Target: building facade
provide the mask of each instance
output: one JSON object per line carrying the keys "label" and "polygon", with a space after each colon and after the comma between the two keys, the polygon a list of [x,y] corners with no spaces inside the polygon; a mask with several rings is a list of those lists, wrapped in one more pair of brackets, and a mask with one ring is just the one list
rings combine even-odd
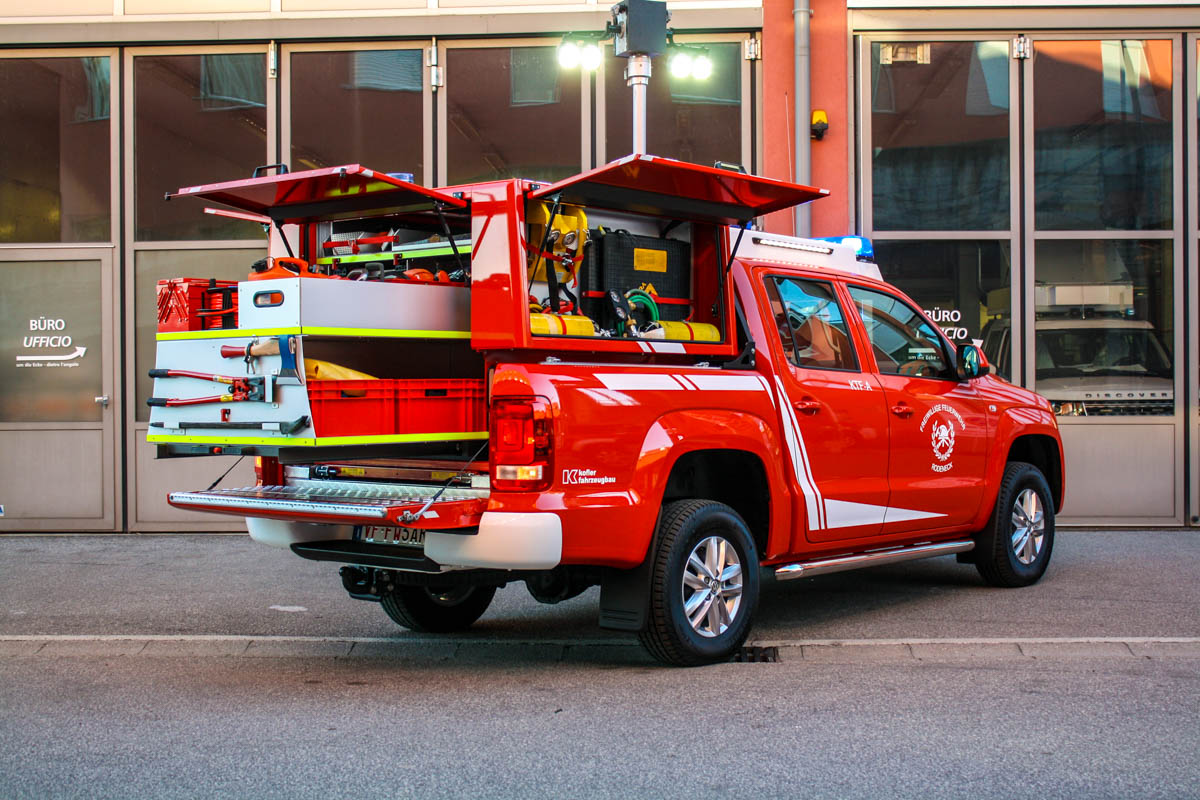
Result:
{"label": "building facade", "polygon": [[[603,30],[610,3],[448,0],[54,0],[0,12],[0,530],[162,531],[236,529],[239,523],[170,510],[162,499],[169,488],[205,487],[230,465],[217,458],[158,460],[145,440],[156,315],[154,283],[167,276],[241,278],[265,250],[261,227],[162,199],[180,186],[246,177],[258,165],[286,163],[294,170],[349,163],[408,173],[429,186],[515,175],[550,181],[629,153],[631,114],[622,61],[609,56],[595,73],[560,70],[554,50],[565,32]],[[833,190],[811,212],[814,235],[863,234],[873,239],[883,274],[919,301],[955,340],[978,339],[1003,375],[1046,394],[1061,412],[1069,478],[1063,522],[1103,525],[1200,525],[1200,413],[1198,391],[1200,4],[1161,0],[1141,7],[1115,2],[811,0],[808,76],[812,107],[827,112],[829,132],[810,142],[813,183]],[[676,41],[706,48],[715,68],[708,81],[671,77],[658,58],[650,85],[649,152],[701,163],[732,161],[774,178],[795,176],[795,16],[801,1],[695,0],[670,4]],[[763,220],[769,230],[793,232],[793,216],[782,212]],[[225,480],[251,482],[251,467],[244,461]]]}

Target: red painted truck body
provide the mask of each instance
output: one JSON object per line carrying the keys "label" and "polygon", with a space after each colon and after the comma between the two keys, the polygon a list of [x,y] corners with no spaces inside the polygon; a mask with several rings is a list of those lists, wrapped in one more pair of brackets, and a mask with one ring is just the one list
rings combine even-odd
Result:
{"label": "red painted truck body", "polygon": [[[183,384],[170,370],[213,368],[216,348],[246,353],[244,378],[261,376],[275,401],[232,402],[233,413],[195,403],[182,412],[158,401],[150,432],[162,455],[245,454],[259,459],[260,485],[241,489],[171,493],[177,507],[245,516],[254,537],[309,557],[345,563],[342,582],[355,597],[381,600],[393,619],[420,630],[455,629],[475,620],[495,586],[524,579],[536,598],[552,603],[600,583],[602,625],[639,631],[651,652],[668,663],[694,664],[725,658],[745,640],[757,593],[757,565],[772,567],[780,579],[952,552],[976,564],[993,585],[1021,585],[1041,577],[1053,538],[1053,513],[1062,506],[1063,456],[1055,418],[1044,398],[990,375],[976,348],[957,350],[918,307],[842,244],[762,234],[749,226],[754,217],[823,196],[818,189],[646,156],[633,156],[552,185],[510,180],[430,190],[352,166],[180,190],[273,221],[274,241],[333,276],[242,282],[239,327],[200,335],[160,334],[155,394],[207,394],[199,382]],[[348,410],[360,392],[437,378],[479,382],[482,391],[452,408],[443,389],[430,396],[446,410],[487,419],[487,429],[416,432],[413,418],[393,429],[331,437],[338,405],[318,405],[316,389],[343,386],[290,376],[288,350],[303,373],[311,354],[327,354],[398,377],[341,392]],[[404,240],[429,233],[429,240],[463,243],[425,273]],[[572,305],[564,311],[547,279],[561,268]],[[295,318],[273,328],[272,313],[291,304],[301,294]],[[564,250],[566,219],[586,245]],[[653,282],[683,287],[675,298],[658,295]],[[423,313],[423,328],[386,322]],[[440,325],[441,307],[470,325]],[[250,353],[270,339],[279,345],[257,360]],[[632,244],[632,268],[617,259]]]}

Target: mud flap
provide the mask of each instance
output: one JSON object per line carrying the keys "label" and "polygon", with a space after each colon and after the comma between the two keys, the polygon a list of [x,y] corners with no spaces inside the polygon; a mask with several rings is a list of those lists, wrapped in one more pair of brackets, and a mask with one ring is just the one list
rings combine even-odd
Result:
{"label": "mud flap", "polygon": [[603,629],[637,632],[642,630],[646,624],[648,610],[653,547],[641,565],[631,569],[607,568],[603,570],[601,582],[599,625]]}

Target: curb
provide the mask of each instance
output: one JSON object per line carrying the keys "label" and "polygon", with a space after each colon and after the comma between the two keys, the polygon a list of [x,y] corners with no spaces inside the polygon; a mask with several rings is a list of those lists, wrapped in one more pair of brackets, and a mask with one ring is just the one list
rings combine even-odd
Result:
{"label": "curb", "polygon": [[[112,635],[0,635],[0,657],[163,657],[413,659],[424,661],[502,662],[508,660],[587,661],[590,655],[602,660],[648,660],[635,641],[624,639],[510,640],[439,637],[335,637],[199,635]],[[1021,660],[1093,658],[1122,659],[1200,658],[1200,637],[1140,637],[1106,638],[1067,637],[1063,638],[971,639],[757,640],[747,646],[780,648],[782,660],[802,660],[820,663],[932,662],[988,659]]]}

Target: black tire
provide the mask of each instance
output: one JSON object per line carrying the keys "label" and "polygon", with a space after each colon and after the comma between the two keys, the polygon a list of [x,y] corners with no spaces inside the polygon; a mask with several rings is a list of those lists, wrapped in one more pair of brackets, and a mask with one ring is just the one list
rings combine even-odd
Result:
{"label": "black tire", "polygon": [[[1010,462],[1006,467],[993,511],[986,527],[976,536],[975,563],[980,574],[989,585],[1000,587],[1017,587],[1030,585],[1038,581],[1046,571],[1053,548],[1055,523],[1053,499],[1045,477],[1036,466],[1023,462]],[[1035,499],[1041,513],[1040,538],[1036,518],[1030,526],[1019,525],[1030,516],[1028,507]],[[1026,527],[1030,529],[1028,537],[1022,534]]]}
{"label": "black tire", "polygon": [[[648,556],[652,559],[649,613],[646,627],[639,634],[641,644],[658,660],[669,665],[695,666],[726,661],[741,647],[748,635],[757,604],[759,589],[759,558],[753,538],[745,522],[732,508],[720,503],[704,500],[682,500],[665,505],[659,522],[656,550]],[[727,549],[710,589],[695,585],[707,577],[688,562],[694,551],[707,553],[715,537],[732,546],[741,573],[734,575]],[[698,624],[694,626],[685,607],[694,595],[699,597],[696,607]],[[702,609],[713,609],[716,619],[708,614]],[[740,578],[740,593],[734,589]]]}
{"label": "black tire", "polygon": [[381,597],[381,604],[384,610],[393,621],[413,631],[437,633],[455,632],[467,629],[485,613],[497,591],[495,586],[398,586]]}

